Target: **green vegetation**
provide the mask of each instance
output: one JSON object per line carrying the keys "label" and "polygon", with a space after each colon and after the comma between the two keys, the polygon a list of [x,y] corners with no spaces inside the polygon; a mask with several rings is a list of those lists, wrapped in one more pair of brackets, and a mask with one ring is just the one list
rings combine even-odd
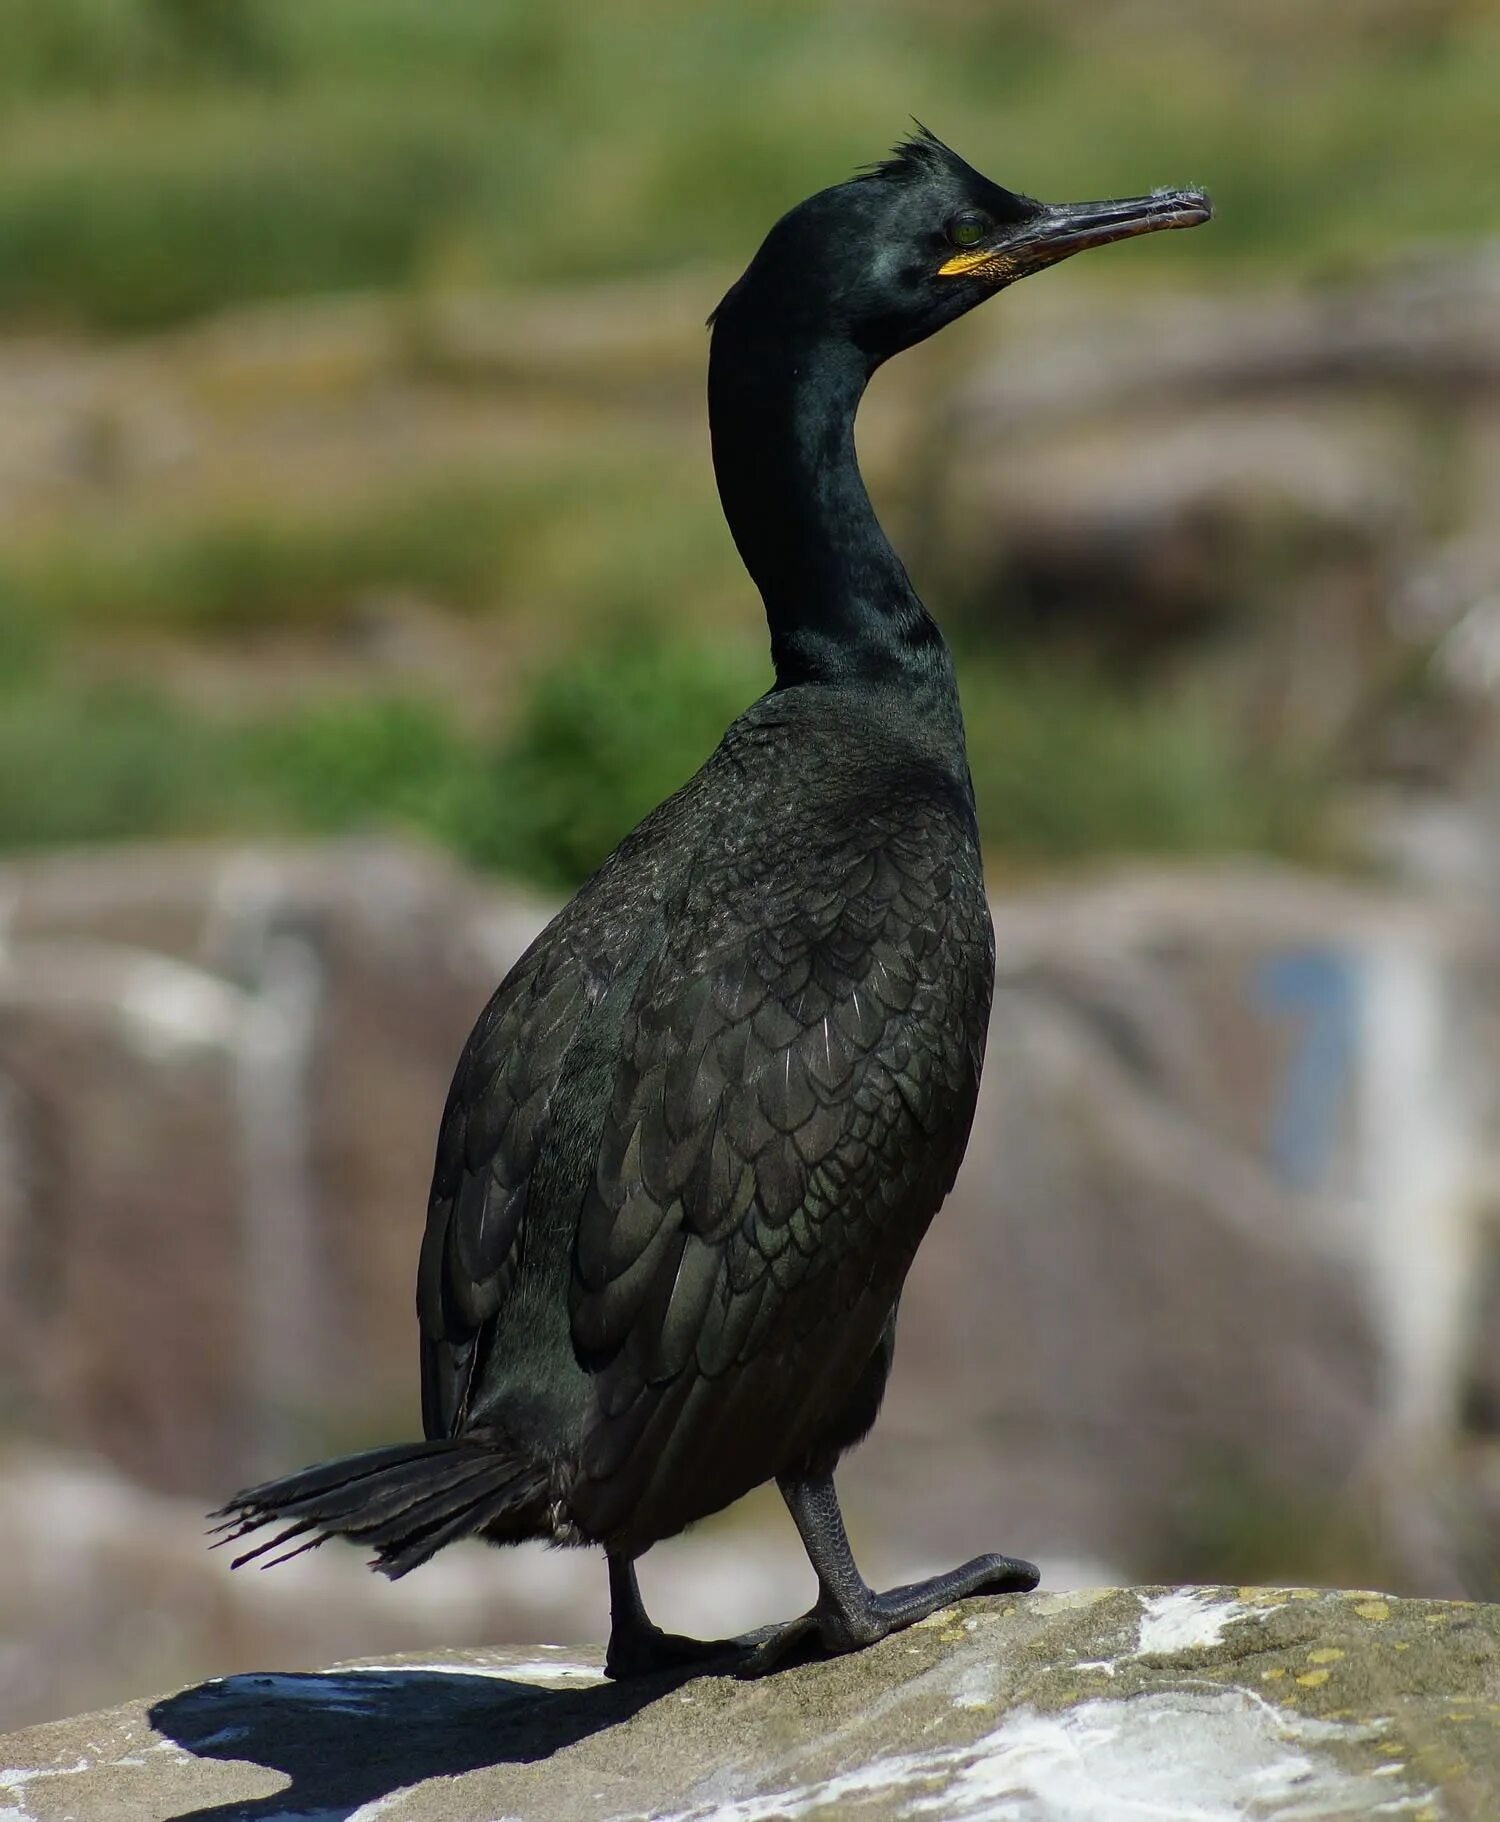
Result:
{"label": "green vegetation", "polygon": [[150,328],[245,300],[404,283],[412,278],[475,180],[474,162],[438,120],[386,122],[373,114],[283,113],[271,97],[195,98],[160,121],[147,103],[74,104],[0,127],[5,156],[0,184],[0,317],[26,323],[53,320],[117,329]]}
{"label": "green vegetation", "polygon": [[[39,518],[0,502],[0,847],[231,830],[406,828],[557,890],[576,882],[633,821],[701,762],[727,719],[767,683],[762,634],[713,497],[698,412],[650,370],[558,382],[538,382],[521,350],[486,369],[426,333],[454,297],[739,262],[777,209],[879,152],[915,113],[1001,176],[1053,196],[1202,178],[1222,205],[1212,232],[1166,238],[1144,263],[1104,254],[1071,284],[1148,283],[1174,273],[1241,283],[1356,263],[1412,240],[1500,231],[1500,16],[1483,4],[1348,0],[1322,10],[1271,0],[1141,10],[1121,0],[954,0],[939,7],[769,0],[753,9],[585,0],[566,10],[496,0],[0,0],[0,333],[72,332],[141,356],[206,456],[201,482],[164,463],[159,493],[124,435],[115,466],[62,450]],[[1272,774],[1189,683],[1125,689],[1091,665],[978,647],[962,663],[974,771],[993,866],[1067,863],[1108,852],[1298,851],[1315,838],[1324,785],[1313,771]],[[142,685],[139,646],[258,662],[270,642],[349,657],[369,602],[408,598],[516,654],[517,674],[451,703],[431,678],[376,670],[365,697],[258,688],[212,712],[168,680]],[[220,394],[180,380],[204,337],[147,337],[243,303],[369,292],[410,332],[381,368],[276,380],[297,396],[264,410],[256,354]],[[333,487],[303,452],[275,471],[298,415],[343,409]],[[423,434],[398,466],[404,410],[420,394]],[[0,479],[34,461],[27,444],[1,449]]]}
{"label": "green vegetation", "polygon": [[726,724],[768,681],[760,652],[625,641],[603,652],[557,664],[540,672],[510,733],[489,739],[461,735],[435,704],[393,698],[290,713],[221,739],[244,804],[258,806],[271,820],[322,834],[383,827],[405,828],[439,840],[478,864],[522,874],[552,889],[571,889],[597,865],[634,822],[685,780],[711,752]]}
{"label": "green vegetation", "polygon": [[1303,852],[1317,845],[1326,788],[1307,767],[1274,767],[1252,757],[1216,705],[1191,691],[1155,688],[1125,693],[1107,677],[1061,659],[1046,663],[1017,652],[984,656],[959,665],[972,772],[991,865],[1078,861],[1104,854],[1188,855],[1227,851]]}
{"label": "green vegetation", "polygon": [[0,846],[30,847],[207,831],[215,825],[222,801],[220,742],[195,717],[154,691],[116,688],[57,690],[32,688],[0,692]]}
{"label": "green vegetation", "polygon": [[774,209],[880,150],[909,112],[921,115],[973,155],[1043,195],[1202,177],[1218,192],[1224,215],[1213,235],[1185,236],[1164,258],[1239,267],[1356,259],[1396,240],[1500,228],[1500,195],[1484,175],[1500,167],[1500,21],[1483,6],[1416,7],[1381,30],[1358,31],[1358,7],[1288,22],[1279,8],[1190,9],[1153,27],[1105,0],[1063,10],[1036,0],[927,9],[824,3],[711,9],[673,0],[631,9],[596,0],[554,12],[508,0],[90,0],[0,0],[0,317],[136,328],[182,319],[241,299],[410,284],[453,272],[514,285],[738,258]]}
{"label": "green vegetation", "polygon": [[[439,703],[415,697],[374,697],[278,711],[245,723],[210,718],[142,688],[69,688],[45,678],[0,694],[0,846],[36,846],[145,835],[284,829],[323,834],[397,829],[434,839],[470,860],[563,891],[584,878],[637,819],[689,776],[715,746],[725,724],[769,684],[769,669],[760,642],[711,646],[685,637],[619,637],[601,650],[567,655],[536,671],[509,730],[486,737],[463,732]],[[1032,666],[1014,673],[992,658],[963,666],[973,768],[991,860],[1001,865],[1048,864],[1115,852],[1197,853],[1232,847],[1286,848],[1306,839],[1317,794],[1257,772],[1213,717],[1155,699],[1125,706],[1100,683]]]}
{"label": "green vegetation", "polygon": [[1374,1508],[1350,1498],[1343,1489],[1316,1488],[1272,1476],[1259,1468],[1247,1455],[1219,1446],[1202,1449],[1181,1479],[1174,1520],[1154,1535],[1136,1568],[1144,1580],[1222,1581],[1232,1585],[1281,1586],[1292,1584],[1378,1588],[1400,1583],[1401,1571],[1384,1542]]}
{"label": "green vegetation", "polygon": [[505,548],[507,518],[519,509],[514,495],[474,483],[417,487],[340,513],[236,512],[172,527],[107,524],[85,542],[64,538],[0,559],[0,587],[54,627],[165,628],[217,636],[294,625],[333,627],[348,619],[363,593],[378,588],[419,589],[449,606],[466,607],[491,597]]}
{"label": "green vegetation", "polygon": [[464,733],[438,703],[414,697],[379,697],[315,704],[236,722],[189,711],[161,691],[113,686],[70,687],[45,669],[0,691],[0,846],[30,847],[144,836],[283,829],[322,834],[401,829],[443,842],[476,863],[522,874],[558,890],[577,884],[651,805],[677,787],[710,753],[725,725],[767,682],[765,659],[756,648],[726,650],[631,641],[579,661],[568,659],[540,672],[511,731],[490,738]]}
{"label": "green vegetation", "polygon": [[[404,591],[449,609],[500,611],[519,600],[533,616],[542,602],[571,621],[609,618],[703,596],[706,581],[720,587],[740,574],[701,461],[690,478],[670,456],[645,466],[629,455],[554,460],[520,469],[420,476],[400,486],[386,484],[338,505],[262,504],[141,520],[117,513],[93,517],[80,532],[0,546],[0,598],[23,605],[30,622],[61,630],[162,631],[220,639],[291,627],[335,632],[355,618],[363,600],[384,591]],[[671,516],[660,511],[664,498],[677,501]]]}
{"label": "green vegetation", "polygon": [[602,651],[563,662],[538,676],[501,762],[511,853],[476,856],[516,866],[552,887],[569,887],[587,874],[643,814],[686,780],[716,746],[726,724],[769,686],[771,679],[763,644],[714,646],[627,636]]}

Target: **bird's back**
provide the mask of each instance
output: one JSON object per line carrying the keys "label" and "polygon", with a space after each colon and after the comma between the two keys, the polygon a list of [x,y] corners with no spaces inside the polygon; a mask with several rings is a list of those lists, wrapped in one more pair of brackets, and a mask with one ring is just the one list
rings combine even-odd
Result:
{"label": "bird's back", "polygon": [[643,1546],[729,1501],[813,1446],[847,1399],[879,1339],[918,1241],[951,1182],[968,1133],[987,1023],[994,957],[962,750],[892,694],[813,687],[772,692],[737,721],[701,772],[643,821],[543,933],[493,997],[462,1056],[444,1117],[419,1282],[428,1435],[490,1427],[547,1457],[560,1530]]}

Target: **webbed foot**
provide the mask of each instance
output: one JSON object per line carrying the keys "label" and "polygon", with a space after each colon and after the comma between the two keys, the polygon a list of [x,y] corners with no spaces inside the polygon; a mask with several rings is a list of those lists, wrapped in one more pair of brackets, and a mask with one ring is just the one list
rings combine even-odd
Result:
{"label": "webbed foot", "polygon": [[749,1680],[818,1656],[832,1656],[860,1649],[960,1600],[974,1596],[1031,1591],[1041,1578],[1033,1563],[989,1553],[946,1573],[878,1594],[859,1581],[852,1586],[843,1578],[836,1597],[826,1584],[817,1606],[799,1618],[746,1639],[747,1653],[733,1668],[736,1676]]}

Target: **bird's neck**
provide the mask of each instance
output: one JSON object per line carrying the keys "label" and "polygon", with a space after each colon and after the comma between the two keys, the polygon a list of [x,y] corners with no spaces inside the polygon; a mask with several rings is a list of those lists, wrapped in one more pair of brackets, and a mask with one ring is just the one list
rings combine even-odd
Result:
{"label": "bird's neck", "polygon": [[859,470],[854,443],[854,419],[871,370],[865,357],[846,341],[805,338],[720,317],[715,329],[709,372],[709,406],[715,468],[723,508],[738,549],[764,600],[778,684],[865,681],[931,686],[952,679],[946,648],[875,516]]}

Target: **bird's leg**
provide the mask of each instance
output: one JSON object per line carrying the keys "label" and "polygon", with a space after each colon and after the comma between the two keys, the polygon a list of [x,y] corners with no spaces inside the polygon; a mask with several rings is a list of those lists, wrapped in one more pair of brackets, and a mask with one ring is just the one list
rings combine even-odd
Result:
{"label": "bird's leg", "polygon": [[611,1632],[606,1654],[605,1675],[618,1680],[699,1665],[743,1650],[734,1640],[700,1640],[664,1632],[650,1621],[642,1600],[633,1559],[612,1553],[607,1556],[611,1604]]}
{"label": "bird's leg", "polygon": [[819,1598],[810,1612],[762,1637],[737,1670],[741,1676],[757,1676],[817,1649],[831,1655],[857,1649],[903,1628],[953,1602],[971,1595],[1029,1591],[1037,1585],[1040,1573],[1031,1563],[997,1554],[984,1554],[943,1575],[876,1594],[861,1577],[849,1546],[831,1473],[779,1479],[778,1483],[819,1580]]}

